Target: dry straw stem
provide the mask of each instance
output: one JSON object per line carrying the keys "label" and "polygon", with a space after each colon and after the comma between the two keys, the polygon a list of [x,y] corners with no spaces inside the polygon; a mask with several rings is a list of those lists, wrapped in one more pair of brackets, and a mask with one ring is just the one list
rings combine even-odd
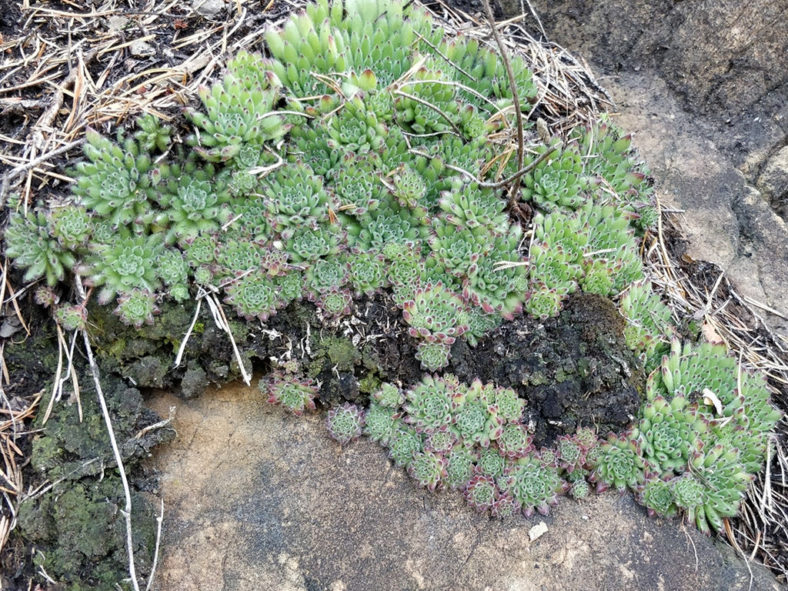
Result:
{"label": "dry straw stem", "polygon": [[121,512],[126,526],[126,542],[128,557],[129,574],[134,591],[139,591],[139,584],[137,578],[133,547],[133,532],[131,515],[132,511],[132,505],[131,494],[125,470],[119,448],[117,444],[111,419],[106,403],[100,381],[99,368],[94,358],[90,341],[87,331],[82,331],[84,344],[89,366],[94,382],[101,410],[109,437],[111,446],[121,480],[124,493],[125,503],[124,508]]}
{"label": "dry straw stem", "polygon": [[[89,368],[93,379],[97,397],[122,485],[125,503],[123,508],[120,512],[125,522],[129,577],[134,591],[140,591],[139,581],[137,577],[133,545],[132,506],[131,493],[121,453],[115,435],[111,417],[106,402],[101,384],[99,367],[94,357],[89,335],[85,329],[81,331]],[[145,591],[150,588],[158,559],[158,554],[163,516],[163,501],[157,523],[157,535],[155,543],[155,553],[153,559],[153,565]],[[76,277],[76,284],[82,304],[86,305],[90,295],[89,291],[86,296],[79,277]]]}
{"label": "dry straw stem", "polygon": [[[499,55],[505,67],[512,94],[513,103],[516,119],[517,155],[517,171],[523,169],[524,152],[523,123],[521,105],[519,95],[507,50],[502,40],[495,21],[489,0],[482,0],[486,15],[491,31],[499,50]],[[512,210],[519,197],[519,188],[521,181],[521,175],[512,180],[513,184],[509,189],[509,206]]]}
{"label": "dry straw stem", "polygon": [[[88,125],[108,133],[117,125],[145,111],[169,120],[176,120],[185,104],[197,104],[197,87],[218,78],[226,59],[241,49],[262,51],[262,29],[278,24],[304,4],[302,0],[237,0],[212,19],[198,15],[189,4],[172,0],[142,0],[136,12],[118,0],[103,0],[88,9],[86,3],[65,0],[62,10],[25,0],[15,5],[23,13],[19,30],[0,41],[0,163],[6,171],[0,184],[0,203],[11,193],[20,193],[25,207],[39,205],[51,196],[68,194],[69,178],[63,173],[67,163],[81,157],[79,146]],[[662,291],[677,320],[696,316],[741,358],[746,367],[766,372],[774,389],[776,403],[785,411],[788,403],[788,345],[772,333],[755,308],[768,310],[764,305],[741,298],[725,277],[712,289],[721,271],[712,265],[704,265],[701,272],[689,274],[690,266],[671,249],[672,239],[681,233],[676,216],[664,211],[657,233],[646,237],[642,253],[650,280]],[[529,2],[522,15],[496,24],[502,45],[522,56],[533,73],[538,95],[525,118],[535,115],[544,120],[550,133],[565,137],[572,129],[593,124],[613,104],[588,67],[561,46],[547,41]],[[772,463],[753,483],[739,518],[731,523],[732,536],[744,552],[788,576],[784,546],[788,541],[788,460],[782,423],[771,450]],[[0,442],[9,490],[19,490],[23,459],[17,443],[25,434],[22,424],[31,418],[41,397],[35,396],[19,409],[4,402],[7,420],[0,424]],[[430,9],[445,29],[478,39],[497,52],[498,46],[490,41],[490,24],[437,1]],[[5,315],[16,314],[26,328],[18,300],[27,290],[14,290],[5,272],[8,266],[4,263],[0,297]],[[13,524],[16,494],[3,491],[4,503],[0,521],[0,541]],[[518,152],[517,130],[510,124],[492,140],[510,145],[510,156]],[[495,116],[506,121],[507,112]]]}
{"label": "dry straw stem", "polygon": [[8,540],[8,536],[15,526],[17,503],[24,489],[22,469],[17,461],[18,458],[21,464],[25,464],[25,455],[16,443],[22,437],[26,435],[25,421],[33,418],[45,390],[40,391],[28,400],[13,399],[9,401],[4,389],[0,385],[0,400],[3,404],[0,408],[0,456],[2,456],[2,466],[0,466],[0,492],[3,498],[2,506],[4,511],[0,515],[0,554]]}

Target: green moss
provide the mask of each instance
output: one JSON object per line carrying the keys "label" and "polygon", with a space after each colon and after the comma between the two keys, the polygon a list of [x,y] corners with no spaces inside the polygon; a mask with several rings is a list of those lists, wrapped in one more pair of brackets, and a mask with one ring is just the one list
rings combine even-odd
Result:
{"label": "green moss", "polygon": [[366,394],[371,394],[379,388],[382,382],[378,377],[371,372],[367,372],[363,378],[359,380],[359,390]]}
{"label": "green moss", "polygon": [[[92,379],[88,374],[80,372],[79,377],[82,418],[77,403],[68,401],[72,393],[70,381],[65,383],[62,401],[54,403],[52,412],[47,422],[43,424],[44,413],[39,413],[34,424],[34,428],[42,430],[34,437],[30,463],[41,476],[53,481],[62,479],[72,481],[88,475],[97,475],[115,463],[105,425],[98,405]],[[174,433],[168,430],[154,431],[139,440],[132,437],[147,423],[156,421],[157,417],[143,408],[141,395],[137,389],[125,386],[117,377],[105,375],[102,379],[104,395],[124,461],[128,462],[146,456],[149,448],[172,437]],[[48,398],[42,399],[42,408],[48,407]]]}
{"label": "green moss", "polygon": [[340,371],[351,371],[361,361],[361,354],[357,347],[347,338],[335,337],[324,340],[321,344],[325,347],[326,354],[333,365]]}
{"label": "green moss", "polygon": [[[119,582],[128,578],[125,521],[121,512],[125,504],[120,478],[107,474],[103,480],[86,479],[77,483],[60,483],[42,497],[23,502],[19,507],[18,522],[22,535],[36,545],[38,551],[34,560],[57,580],[74,586],[69,588],[100,591],[114,589]],[[132,494],[132,519],[135,560],[138,576],[145,577],[150,570],[156,531],[155,517],[151,507],[140,494]]]}

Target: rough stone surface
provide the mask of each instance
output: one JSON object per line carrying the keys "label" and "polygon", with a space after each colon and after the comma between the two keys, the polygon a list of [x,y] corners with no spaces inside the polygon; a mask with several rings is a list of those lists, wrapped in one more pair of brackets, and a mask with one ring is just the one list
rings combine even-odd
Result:
{"label": "rough stone surface", "polygon": [[[618,114],[613,121],[634,135],[633,142],[651,169],[663,207],[682,210],[681,225],[689,240],[688,253],[692,258],[716,263],[725,271],[740,293],[788,316],[788,227],[715,143],[703,131],[695,116],[682,110],[666,85],[660,78],[643,74],[622,74],[615,76],[602,76],[599,81],[608,88],[618,107]],[[788,320],[764,312],[773,328],[788,336]]]}
{"label": "rough stone surface", "polygon": [[761,191],[772,207],[784,220],[788,220],[788,146],[785,146],[770,158],[767,162],[758,178],[757,187]]}
{"label": "rough stone surface", "polygon": [[[590,2],[579,0],[533,0],[533,4],[549,36],[606,72],[649,72],[662,78],[684,107],[693,113],[725,124],[717,138],[737,155],[737,166],[756,146],[784,146],[788,119],[788,67],[784,56],[788,54],[788,4],[783,0],[751,0],[676,2],[672,0],[609,0]],[[520,0],[503,0],[504,10],[508,15],[522,13]]]}
{"label": "rough stone surface", "polygon": [[[157,588],[162,591],[275,589],[280,591],[435,590],[456,590],[626,589],[715,590],[747,589],[751,577],[746,567],[725,547],[674,521],[650,520],[629,496],[601,495],[581,504],[564,498],[551,516],[500,522],[473,513],[455,492],[432,494],[416,487],[401,470],[392,467],[380,446],[364,438],[342,449],[328,437],[321,413],[297,418],[263,402],[255,388],[234,385],[184,402],[164,393],[154,397],[149,404],[163,413],[176,404],[176,441],[157,452],[152,463],[163,471],[162,481],[166,516]],[[753,589],[767,590],[780,588],[765,571],[753,566]],[[549,531],[529,542],[529,529],[543,521]]]}
{"label": "rough stone surface", "polygon": [[214,18],[225,8],[225,0],[193,0],[192,7],[198,14],[207,18]]}

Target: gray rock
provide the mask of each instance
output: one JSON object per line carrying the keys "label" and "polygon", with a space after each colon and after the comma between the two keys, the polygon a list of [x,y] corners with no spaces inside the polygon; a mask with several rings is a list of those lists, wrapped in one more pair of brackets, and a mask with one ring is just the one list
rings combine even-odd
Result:
{"label": "gray rock", "polygon": [[214,18],[225,8],[225,0],[193,0],[192,7],[198,14],[207,18]]}
{"label": "gray rock", "polygon": [[770,204],[773,209],[784,219],[788,219],[788,146],[784,146],[771,157],[767,162],[757,181],[758,188],[763,194]]}
{"label": "gray rock", "polygon": [[[179,437],[156,455],[155,466],[161,470],[166,524],[157,582],[162,591],[275,589],[279,591],[312,590],[454,590],[479,591],[560,589],[564,590],[613,589],[728,590],[749,588],[749,569],[730,550],[675,520],[651,520],[629,495],[604,494],[580,503],[564,498],[549,517],[515,518],[501,522],[473,512],[455,491],[429,492],[416,486],[401,469],[393,467],[380,446],[364,438],[342,448],[328,437],[322,414],[296,417],[265,403],[256,388],[235,385],[186,401],[158,393],[148,402],[165,414],[171,405],[178,405],[174,425]],[[780,589],[778,583],[761,567],[751,564],[754,590]],[[528,532],[542,521],[548,530],[531,542]]]}
{"label": "gray rock", "polygon": [[129,19],[126,17],[118,15],[115,15],[108,17],[107,21],[109,26],[109,31],[115,33],[121,32],[127,27],[129,23]]}
{"label": "gray rock", "polygon": [[[788,19],[784,18],[785,2],[770,0],[733,0],[724,4],[713,0],[700,0],[693,2],[676,2],[672,0],[604,0],[593,2],[578,0],[533,0],[532,3],[550,37],[610,72],[653,70],[659,74],[682,101],[682,105],[701,115],[713,114],[723,120],[744,112],[754,113],[754,106],[761,103],[776,112],[785,107],[788,85],[784,56],[788,53]],[[502,4],[508,16],[522,13],[521,0],[504,0]]]}
{"label": "gray rock", "polygon": [[[618,106],[617,124],[634,134],[634,143],[649,166],[656,181],[656,190],[664,206],[682,210],[681,226],[689,240],[688,254],[694,259],[717,263],[726,273],[740,294],[788,316],[788,293],[783,287],[788,284],[788,226],[766,203],[726,155],[705,133],[704,127],[695,116],[684,111],[661,78],[644,73],[603,77],[599,80],[612,94]],[[763,311],[771,326],[781,334],[788,335],[788,320]]]}
{"label": "gray rock", "polygon": [[140,40],[136,40],[131,43],[129,48],[131,55],[137,57],[145,57],[153,55],[156,53],[156,49],[150,44],[144,41]]}

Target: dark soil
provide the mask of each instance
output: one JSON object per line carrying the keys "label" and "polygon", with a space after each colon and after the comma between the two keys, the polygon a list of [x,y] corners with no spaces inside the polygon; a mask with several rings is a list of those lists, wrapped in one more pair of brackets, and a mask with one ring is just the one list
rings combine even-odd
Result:
{"label": "dark soil", "polygon": [[598,296],[581,294],[572,297],[559,317],[542,323],[525,316],[504,325],[473,349],[462,341],[453,347],[452,370],[463,379],[469,381],[477,377],[484,381],[515,388],[528,403],[526,410],[537,445],[550,445],[557,435],[574,433],[580,426],[595,426],[602,435],[625,430],[637,414],[642,399],[639,390],[645,382],[642,365],[625,344],[623,337],[624,321],[610,300]]}
{"label": "dark soil", "polygon": [[[50,399],[58,352],[50,323],[34,313],[31,336],[14,344],[6,344],[4,353],[11,380],[6,394],[10,408],[25,408],[29,399],[43,389],[45,393],[35,419],[19,425],[15,443],[23,452],[22,468],[26,494],[16,509],[17,526],[0,561],[0,589],[28,589],[30,581],[39,579],[39,567],[59,580],[83,584],[85,589],[108,589],[127,576],[125,524],[121,514],[124,499],[105,425],[98,404],[94,383],[80,356],[73,362],[79,390],[77,394],[70,379],[65,382],[61,399],[54,403],[47,423],[43,419]],[[174,438],[173,429],[152,427],[162,419],[145,407],[139,390],[129,386],[116,375],[104,372],[101,377],[102,388],[132,488],[137,566],[141,573],[149,571],[155,537],[155,515],[146,493],[157,491],[156,475],[146,473],[137,462],[149,455],[150,449]],[[5,503],[1,509],[11,518]]]}
{"label": "dark soil", "polygon": [[[460,338],[453,347],[451,365],[445,369],[469,383],[477,378],[515,389],[528,402],[529,418],[537,443],[547,445],[559,434],[573,433],[578,426],[596,426],[602,434],[625,429],[633,419],[640,404],[639,386],[645,382],[641,363],[623,343],[623,320],[610,300],[596,296],[580,295],[572,297],[560,317],[543,322],[524,316],[506,324],[482,340],[475,349]],[[296,361],[301,373],[322,383],[319,400],[325,408],[347,401],[366,405],[369,394],[382,382],[391,382],[407,388],[422,378],[424,371],[415,357],[415,345],[396,305],[386,296],[358,301],[354,317],[329,324],[308,301],[295,304],[273,317],[262,330],[237,320],[232,329],[243,358],[253,363],[255,370],[265,374],[280,363]],[[138,331],[121,325],[105,308],[91,313],[97,328],[94,334],[106,365],[141,387],[178,389],[185,398],[196,395],[210,382],[219,384],[239,376],[228,337],[217,330],[206,311],[188,342],[185,367],[172,369],[173,350],[180,344],[177,335],[185,334],[193,313],[177,305],[168,306],[153,327]]]}

